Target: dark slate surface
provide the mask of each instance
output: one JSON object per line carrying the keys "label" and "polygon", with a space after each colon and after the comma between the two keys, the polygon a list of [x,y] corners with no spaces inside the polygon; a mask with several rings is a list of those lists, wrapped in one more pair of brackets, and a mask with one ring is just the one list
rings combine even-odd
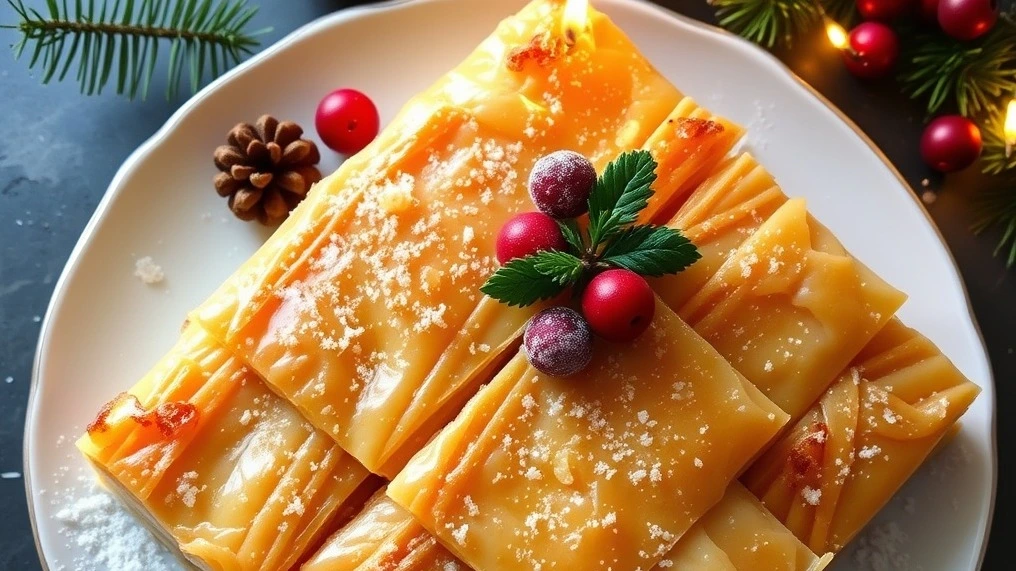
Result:
{"label": "dark slate surface", "polygon": [[[177,106],[156,95],[144,102],[127,103],[113,95],[89,98],[78,95],[75,84],[40,86],[38,78],[6,53],[0,56],[0,109],[4,125],[0,137],[0,472],[21,472],[23,427],[33,358],[40,325],[55,283],[72,248],[122,160],[167,120]],[[915,189],[922,189],[921,179],[929,178],[931,187],[942,191],[929,210],[958,261],[990,353],[1002,410],[998,426],[1000,482],[1013,477],[1016,451],[1014,416],[1005,414],[1004,407],[1014,400],[1016,373],[1016,270],[1008,272],[991,253],[999,232],[975,236],[967,230],[974,218],[971,199],[991,183],[972,171],[944,180],[924,168],[917,151],[924,113],[900,95],[891,81],[861,85],[846,72],[828,49],[818,49],[824,38],[818,33],[797,43],[797,50],[779,54],[800,76],[832,100],[875,140]],[[27,512],[22,478],[0,479],[0,569],[35,569],[39,567]],[[264,39],[265,46],[315,17],[360,2],[265,0],[253,26],[272,26],[275,30]],[[984,569],[1006,569],[1016,553],[1016,546],[1001,537],[1000,530],[1016,526],[1014,489],[1003,485],[999,490],[993,537]],[[697,0],[659,0],[661,4],[706,21],[713,21],[709,6]],[[5,2],[0,7],[0,24],[12,23],[14,16]],[[16,41],[13,31],[0,29],[0,44],[9,45]],[[165,85],[156,80],[152,92],[158,94]],[[31,0],[29,6],[44,6],[43,0]]]}

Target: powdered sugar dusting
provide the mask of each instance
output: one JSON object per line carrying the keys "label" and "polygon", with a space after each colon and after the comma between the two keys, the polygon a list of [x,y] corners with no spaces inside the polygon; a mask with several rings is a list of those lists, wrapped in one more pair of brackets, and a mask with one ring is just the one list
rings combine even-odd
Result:
{"label": "powdered sugar dusting", "polygon": [[135,265],[134,275],[140,279],[144,284],[151,285],[159,284],[166,278],[162,267],[155,263],[149,255],[136,260]]}
{"label": "powdered sugar dusting", "polygon": [[56,514],[55,519],[63,525],[61,532],[69,542],[86,555],[74,560],[72,568],[77,571],[102,571],[114,569],[120,571],[174,571],[181,568],[170,560],[168,551],[107,492],[93,483],[80,495],[72,500]]}

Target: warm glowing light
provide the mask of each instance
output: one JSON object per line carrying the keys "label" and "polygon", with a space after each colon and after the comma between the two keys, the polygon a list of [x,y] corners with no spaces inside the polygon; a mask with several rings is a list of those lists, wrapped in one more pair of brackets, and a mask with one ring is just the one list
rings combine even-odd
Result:
{"label": "warm glowing light", "polygon": [[849,38],[845,29],[838,23],[830,19],[826,19],[825,25],[827,37],[834,47],[840,50],[845,49],[849,44]]}
{"label": "warm glowing light", "polygon": [[1004,134],[1006,157],[1009,158],[1012,154],[1014,147],[1016,147],[1016,97],[1009,102],[1007,109],[1003,132]]}
{"label": "warm glowing light", "polygon": [[585,31],[588,23],[588,14],[589,0],[567,0],[564,11],[563,18],[564,35],[568,44],[570,45],[575,43],[578,35]]}

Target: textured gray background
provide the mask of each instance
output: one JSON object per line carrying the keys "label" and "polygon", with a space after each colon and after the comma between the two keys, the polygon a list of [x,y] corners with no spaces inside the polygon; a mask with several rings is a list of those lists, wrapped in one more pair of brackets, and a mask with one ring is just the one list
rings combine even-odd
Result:
{"label": "textured gray background", "polygon": [[[40,85],[38,77],[3,49],[0,55],[0,299],[0,472],[22,471],[22,435],[32,362],[40,324],[55,282],[75,242],[120,164],[134,149],[159,128],[181,102],[169,103],[162,97],[164,73],[157,73],[149,101],[129,103],[113,95],[88,98],[79,95],[75,84]],[[825,39],[817,33],[798,42],[795,51],[778,54],[799,74],[853,118],[881,147],[914,187],[921,190],[921,180],[929,177],[932,187],[944,191],[929,209],[959,263],[991,355],[1001,412],[998,425],[1000,483],[1012,478],[1016,447],[1013,416],[1004,413],[1016,393],[1016,270],[1009,272],[991,254],[998,232],[975,237],[967,230],[973,219],[971,199],[990,183],[973,172],[941,180],[922,166],[917,149],[923,118],[922,110],[901,96],[891,80],[867,85],[856,82],[825,49],[816,49]],[[28,518],[22,479],[0,479],[0,570],[39,568]],[[275,30],[262,40],[266,46],[313,18],[363,1],[298,0],[263,0],[253,27],[272,26]],[[1011,511],[1015,490],[1003,484],[999,490],[993,537],[999,537],[1001,529],[1012,529],[1016,518]],[[1011,542],[995,540],[991,543],[985,570],[1009,568],[1016,549]],[[703,0],[661,0],[657,3],[710,22],[713,13]],[[0,24],[14,23],[13,11],[0,2]],[[7,46],[17,41],[13,30],[0,30],[0,44]],[[28,0],[25,4],[42,8],[44,0]]]}

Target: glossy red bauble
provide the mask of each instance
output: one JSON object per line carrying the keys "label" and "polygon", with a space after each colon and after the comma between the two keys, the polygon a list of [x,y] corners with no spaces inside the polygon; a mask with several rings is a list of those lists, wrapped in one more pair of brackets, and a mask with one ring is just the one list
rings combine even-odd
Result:
{"label": "glossy red bauble", "polygon": [[951,172],[964,169],[969,166],[979,157],[982,147],[982,141],[979,129],[971,120],[959,115],[940,116],[927,125],[922,135],[920,146],[922,158],[930,167],[942,172]]}
{"label": "glossy red bauble", "polygon": [[915,0],[856,0],[856,7],[863,19],[868,20],[891,21],[910,12],[915,4]]}
{"label": "glossy red bauble", "polygon": [[504,264],[513,259],[520,258],[545,250],[565,250],[567,245],[559,227],[554,219],[547,215],[540,212],[525,212],[517,215],[507,221],[500,230],[496,240],[496,257],[500,263]]}
{"label": "glossy red bauble", "polygon": [[364,94],[354,89],[339,89],[328,94],[322,99],[317,108],[315,118],[315,125],[318,133],[323,142],[334,151],[348,155],[354,154],[368,145],[379,133],[380,119],[376,105]]}
{"label": "glossy red bauble", "polygon": [[843,51],[843,58],[846,66],[851,73],[858,77],[869,79],[881,77],[890,72],[895,64],[899,53],[898,41],[895,32],[886,25],[876,22],[865,22],[852,29],[849,35],[849,48]]}
{"label": "glossy red bauble", "polygon": [[937,22],[939,0],[920,0],[920,14],[923,19],[928,22]]}
{"label": "glossy red bauble", "polygon": [[937,19],[941,28],[951,37],[961,40],[971,40],[981,36],[989,31],[996,23],[999,12],[997,0],[940,0],[938,4]]}
{"label": "glossy red bauble", "polygon": [[639,336],[650,326],[655,310],[655,295],[644,278],[634,272],[624,269],[610,269],[599,274],[591,280],[582,295],[582,311],[593,331],[602,338],[615,342],[632,340]]}

